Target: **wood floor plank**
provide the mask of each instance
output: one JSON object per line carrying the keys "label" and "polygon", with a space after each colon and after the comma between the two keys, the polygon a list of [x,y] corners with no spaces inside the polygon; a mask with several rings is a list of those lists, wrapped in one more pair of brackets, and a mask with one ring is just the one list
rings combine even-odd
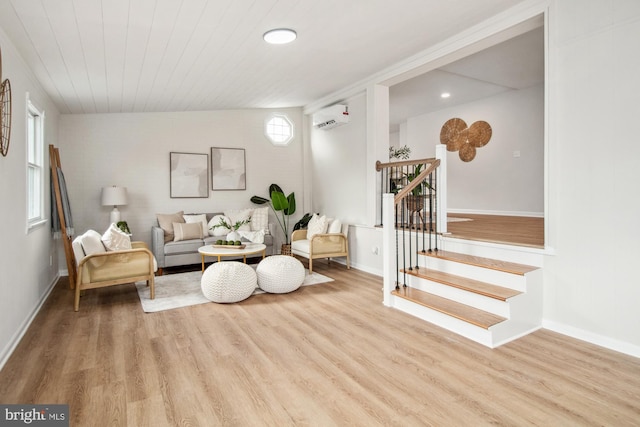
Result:
{"label": "wood floor plank", "polygon": [[134,286],[126,285],[86,292],[78,313],[73,311],[73,296],[65,279],[60,281],[0,374],[0,401],[4,403],[69,403],[71,425],[160,426],[261,425],[365,425],[477,425],[637,425],[640,415],[640,360],[545,330],[541,330],[493,350],[381,304],[381,278],[334,263],[318,262],[314,269],[336,281],[304,288],[287,295],[257,295],[237,304],[207,304],[156,313],[143,313]]}

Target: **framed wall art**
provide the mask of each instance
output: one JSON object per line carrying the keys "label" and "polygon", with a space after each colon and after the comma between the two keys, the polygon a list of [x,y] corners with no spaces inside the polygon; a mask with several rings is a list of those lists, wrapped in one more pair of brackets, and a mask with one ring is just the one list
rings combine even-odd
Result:
{"label": "framed wall art", "polygon": [[209,163],[208,154],[187,153],[177,152],[170,152],[170,198],[207,198],[209,191],[208,180],[209,172],[208,165]]}
{"label": "framed wall art", "polygon": [[246,174],[245,149],[211,147],[211,164],[212,190],[246,190]]}

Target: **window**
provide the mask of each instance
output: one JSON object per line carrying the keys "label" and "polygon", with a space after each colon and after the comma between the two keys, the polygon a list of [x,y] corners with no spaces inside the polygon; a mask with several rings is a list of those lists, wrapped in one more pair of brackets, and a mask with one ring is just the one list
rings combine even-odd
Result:
{"label": "window", "polygon": [[44,183],[43,160],[43,129],[44,113],[39,111],[30,101],[27,96],[27,189],[28,193],[27,198],[28,202],[27,211],[28,228],[30,229],[35,226],[45,221],[43,210],[44,191],[43,190]]}
{"label": "window", "polygon": [[275,114],[265,122],[265,134],[270,141],[275,145],[281,146],[288,145],[293,138],[293,123],[284,115],[279,115]]}

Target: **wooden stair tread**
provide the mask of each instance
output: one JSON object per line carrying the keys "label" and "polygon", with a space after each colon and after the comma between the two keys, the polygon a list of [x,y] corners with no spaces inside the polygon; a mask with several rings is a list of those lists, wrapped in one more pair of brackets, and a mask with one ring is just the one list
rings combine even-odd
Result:
{"label": "wooden stair tread", "polygon": [[401,287],[400,289],[392,291],[392,294],[405,299],[456,318],[485,329],[507,320],[507,319],[457,302],[425,292],[409,287]]}
{"label": "wooden stair tread", "polygon": [[490,269],[518,275],[522,275],[538,269],[538,267],[504,261],[464,254],[441,250],[436,251],[421,253],[426,256],[442,259]]}
{"label": "wooden stair tread", "polygon": [[408,274],[428,280],[436,282],[501,301],[505,301],[510,298],[521,294],[521,292],[516,290],[499,286],[476,280],[454,275],[440,271],[423,268],[409,270],[402,270]]}

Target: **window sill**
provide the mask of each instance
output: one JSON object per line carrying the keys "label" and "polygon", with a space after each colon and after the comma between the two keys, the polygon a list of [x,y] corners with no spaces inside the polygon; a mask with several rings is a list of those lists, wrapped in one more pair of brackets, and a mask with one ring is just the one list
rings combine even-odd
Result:
{"label": "window sill", "polygon": [[27,225],[27,234],[33,231],[34,230],[39,228],[45,225],[48,221],[45,217],[44,219],[42,219],[30,222]]}

